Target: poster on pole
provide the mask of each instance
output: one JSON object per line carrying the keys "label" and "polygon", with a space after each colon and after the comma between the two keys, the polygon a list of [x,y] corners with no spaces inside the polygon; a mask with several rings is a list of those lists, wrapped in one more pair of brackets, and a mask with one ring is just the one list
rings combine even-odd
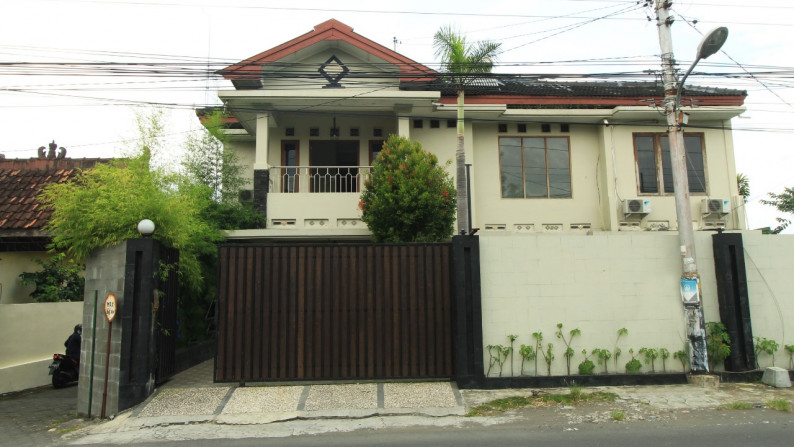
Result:
{"label": "poster on pole", "polygon": [[699,278],[681,278],[681,292],[683,303],[686,307],[697,307],[700,301],[699,296]]}

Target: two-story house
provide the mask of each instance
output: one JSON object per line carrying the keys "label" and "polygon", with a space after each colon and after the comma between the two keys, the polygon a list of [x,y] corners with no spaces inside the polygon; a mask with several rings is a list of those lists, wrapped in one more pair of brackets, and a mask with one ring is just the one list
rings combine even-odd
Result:
{"label": "two-story house", "polygon": [[[453,160],[456,143],[456,92],[438,72],[355,33],[351,27],[331,19],[303,35],[220,71],[236,88],[218,94],[230,116],[229,143],[248,167],[247,175],[253,188],[242,196],[267,215],[267,229],[233,232],[230,238],[251,239],[275,237],[365,239],[369,233],[360,220],[358,196],[384,139],[392,133],[420,141],[424,148],[437,154],[440,160]],[[470,166],[472,225],[484,231],[524,233],[529,232],[584,232],[675,229],[677,225],[661,82],[584,82],[545,80],[532,75],[493,74],[477,80],[467,89],[465,104],[466,159]],[[744,210],[738,191],[730,120],[743,112],[744,91],[688,86],[682,93],[683,110],[689,115],[685,136],[693,225],[696,229],[744,229]]]}

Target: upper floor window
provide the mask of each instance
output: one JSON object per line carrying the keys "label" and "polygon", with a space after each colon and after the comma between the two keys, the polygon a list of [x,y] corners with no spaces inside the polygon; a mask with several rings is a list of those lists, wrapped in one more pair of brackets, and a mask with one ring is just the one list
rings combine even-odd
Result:
{"label": "upper floor window", "polygon": [[[665,132],[661,134],[634,134],[635,156],[638,176],[639,192],[647,194],[665,194],[674,192],[670,154],[669,137]],[[690,193],[706,193],[706,185],[703,138],[702,134],[685,134],[684,138],[686,157],[687,173]]]}
{"label": "upper floor window", "polygon": [[503,198],[568,198],[572,196],[571,183],[569,137],[500,137],[499,142],[500,160],[501,194]]}

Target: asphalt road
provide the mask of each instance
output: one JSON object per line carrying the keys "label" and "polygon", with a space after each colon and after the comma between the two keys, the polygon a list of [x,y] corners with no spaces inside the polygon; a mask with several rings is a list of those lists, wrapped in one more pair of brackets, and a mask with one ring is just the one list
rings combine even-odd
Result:
{"label": "asphalt road", "polygon": [[54,389],[49,386],[8,394],[0,396],[0,446],[26,447],[31,446],[39,447],[55,444],[64,431],[69,429],[69,423],[76,418],[77,384],[59,389]]}
{"label": "asphalt road", "polygon": [[690,445],[699,447],[712,446],[728,447],[765,446],[791,446],[794,426],[794,414],[762,409],[753,410],[697,411],[682,415],[674,420],[657,423],[647,421],[624,423],[616,422],[600,424],[560,424],[523,417],[503,425],[482,426],[471,424],[461,428],[419,427],[361,431],[281,438],[217,439],[133,444],[137,446],[168,447],[186,446],[197,447],[222,445],[232,447],[255,446],[335,446],[346,447],[369,446],[381,447],[402,446],[448,446],[452,447],[509,446],[517,445],[550,447],[579,445],[591,447],[636,446],[649,447]]}

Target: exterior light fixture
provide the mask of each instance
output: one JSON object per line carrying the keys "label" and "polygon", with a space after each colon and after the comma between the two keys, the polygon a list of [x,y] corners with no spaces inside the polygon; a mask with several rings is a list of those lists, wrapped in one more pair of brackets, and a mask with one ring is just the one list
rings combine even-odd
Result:
{"label": "exterior light fixture", "polygon": [[151,236],[155,229],[155,225],[152,220],[147,219],[143,219],[138,223],[137,228],[138,232],[140,233],[142,237],[146,238]]}
{"label": "exterior light fixture", "polygon": [[684,82],[701,59],[705,59],[719,51],[727,39],[729,31],[727,27],[718,27],[709,32],[702,40],[699,45],[697,51],[696,58],[678,84],[676,99],[675,104],[676,108],[680,107],[680,100]]}

